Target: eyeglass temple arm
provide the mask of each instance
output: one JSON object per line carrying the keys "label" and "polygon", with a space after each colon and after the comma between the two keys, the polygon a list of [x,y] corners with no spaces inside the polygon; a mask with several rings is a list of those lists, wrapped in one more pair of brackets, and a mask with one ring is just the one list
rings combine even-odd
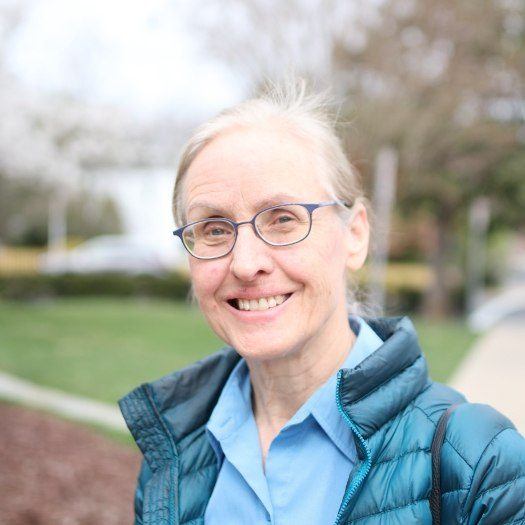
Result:
{"label": "eyeglass temple arm", "polygon": [[345,207],[350,208],[353,206],[353,203],[351,203],[339,200],[334,200],[336,201],[329,201],[318,203],[318,206],[321,207],[333,205],[335,204],[340,205]]}

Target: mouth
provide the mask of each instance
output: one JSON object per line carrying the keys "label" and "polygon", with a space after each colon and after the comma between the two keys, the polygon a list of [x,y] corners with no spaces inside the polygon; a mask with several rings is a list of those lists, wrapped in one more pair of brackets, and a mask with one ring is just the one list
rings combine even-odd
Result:
{"label": "mouth", "polygon": [[276,307],[282,304],[291,297],[292,293],[282,295],[268,296],[259,298],[251,299],[250,300],[246,299],[234,298],[227,301],[232,307],[238,310],[249,311],[265,311]]}

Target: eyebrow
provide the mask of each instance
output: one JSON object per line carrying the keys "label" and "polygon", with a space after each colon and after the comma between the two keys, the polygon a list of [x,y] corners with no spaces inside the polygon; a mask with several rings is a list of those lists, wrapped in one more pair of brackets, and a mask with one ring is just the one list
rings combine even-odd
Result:
{"label": "eyebrow", "polygon": [[[272,196],[260,200],[256,202],[255,207],[256,210],[260,210],[266,207],[272,207],[270,206],[286,203],[293,203],[297,198],[285,193],[279,193]],[[226,216],[229,212],[224,208],[218,206],[214,203],[203,201],[197,201],[190,205],[187,211],[187,215],[189,216],[190,212],[199,208],[201,208],[210,212],[217,213]]]}

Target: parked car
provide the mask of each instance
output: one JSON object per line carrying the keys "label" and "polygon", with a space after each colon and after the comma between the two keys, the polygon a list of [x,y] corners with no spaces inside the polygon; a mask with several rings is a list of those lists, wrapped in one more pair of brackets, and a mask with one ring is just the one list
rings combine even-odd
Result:
{"label": "parked car", "polygon": [[123,235],[104,235],[89,240],[70,250],[55,252],[51,251],[41,256],[40,261],[40,271],[49,274],[119,272],[131,274],[147,273],[152,274],[160,274],[186,266],[186,256],[176,244],[168,245],[139,237]]}

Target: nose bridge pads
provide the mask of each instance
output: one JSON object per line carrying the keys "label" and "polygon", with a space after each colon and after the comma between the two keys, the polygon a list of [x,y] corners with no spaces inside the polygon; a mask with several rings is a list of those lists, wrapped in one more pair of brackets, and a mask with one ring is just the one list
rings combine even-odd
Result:
{"label": "nose bridge pads", "polygon": [[[256,243],[262,243],[260,245],[255,245],[256,249],[260,249],[261,245],[268,248],[269,246],[258,234],[253,223],[247,222],[240,225],[246,227],[251,230],[252,240],[248,241],[249,243],[255,242]],[[240,226],[237,230],[237,238],[234,245],[233,250],[233,254],[234,260],[239,251],[239,243],[244,244],[246,241],[246,239],[240,239],[241,235],[241,229]],[[255,262],[253,255],[255,253],[250,243],[248,248],[248,255],[247,260],[253,263]],[[240,248],[242,250],[244,246]],[[249,237],[250,233],[247,234]]]}
{"label": "nose bridge pads", "polygon": [[266,244],[259,236],[255,227],[255,224],[247,221],[240,224],[237,229],[237,236],[236,243],[234,249],[239,241],[239,239],[241,231],[241,227],[245,227],[251,231],[251,233],[257,240]]}

